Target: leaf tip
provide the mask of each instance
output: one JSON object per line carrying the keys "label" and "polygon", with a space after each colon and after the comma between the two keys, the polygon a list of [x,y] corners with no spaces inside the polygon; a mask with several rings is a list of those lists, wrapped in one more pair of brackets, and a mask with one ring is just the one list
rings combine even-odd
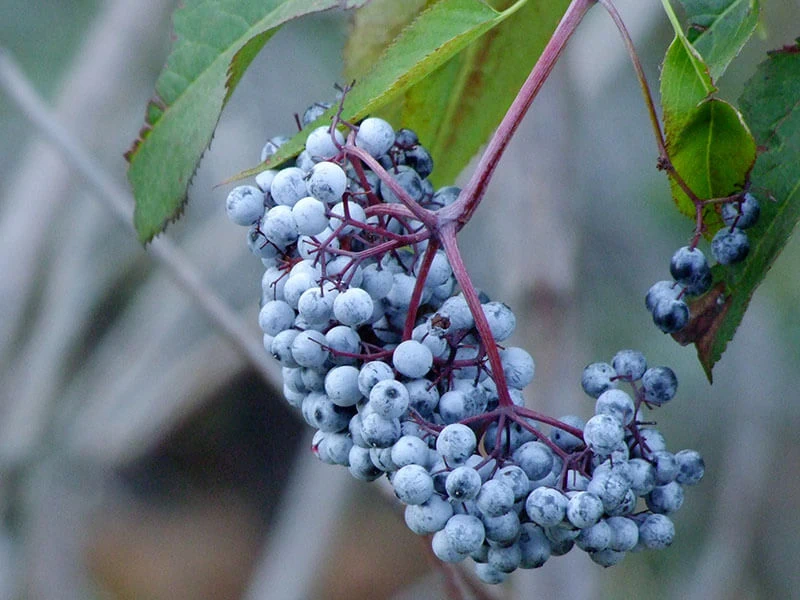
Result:
{"label": "leaf tip", "polygon": [[712,380],[712,369],[723,353],[727,344],[724,340],[721,347],[717,344],[718,340],[717,334],[731,305],[732,296],[726,293],[726,285],[724,281],[719,281],[709,292],[690,303],[690,320],[688,325],[680,331],[673,334],[673,338],[682,345],[695,344],[699,360],[710,383]]}

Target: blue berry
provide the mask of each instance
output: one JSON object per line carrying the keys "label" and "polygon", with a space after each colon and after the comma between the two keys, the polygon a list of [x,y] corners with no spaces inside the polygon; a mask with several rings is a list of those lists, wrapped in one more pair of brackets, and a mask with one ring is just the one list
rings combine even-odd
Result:
{"label": "blue berry", "polygon": [[306,127],[321,117],[331,106],[331,104],[326,102],[315,102],[306,109],[303,114],[301,120],[301,124],[304,129]]}
{"label": "blue berry", "polygon": [[688,295],[700,295],[709,289],[712,279],[711,271],[705,256],[698,248],[692,248],[686,245],[675,252],[670,263],[670,273],[679,284],[686,288]]}
{"label": "blue berry", "polygon": [[646,497],[646,502],[648,507],[652,512],[662,514],[670,514],[677,511],[682,505],[684,500],[684,492],[682,487],[676,480],[665,485],[655,487]]}
{"label": "blue berry", "polygon": [[611,532],[611,538],[608,546],[610,550],[618,552],[627,552],[632,550],[636,547],[639,537],[639,529],[636,523],[632,519],[625,517],[609,517],[606,521],[610,528]]}
{"label": "blue berry", "polygon": [[[567,452],[571,452],[583,444],[583,439],[556,427],[553,427],[550,432],[549,437],[558,447]],[[566,424],[581,430],[585,427],[585,421],[581,418],[574,415],[567,415],[559,418],[559,420]]]}
{"label": "blue berry", "polygon": [[308,175],[307,182],[307,189],[309,194],[323,203],[331,205],[340,201],[347,187],[347,178],[343,169],[338,164],[331,162],[323,161],[315,164]]}
{"label": "blue berry", "polygon": [[376,383],[369,392],[369,408],[380,416],[387,419],[395,419],[401,417],[405,413],[408,408],[409,402],[409,395],[407,389],[401,382],[391,379],[386,379]]}
{"label": "blue berry", "polygon": [[306,174],[302,169],[295,167],[289,167],[279,171],[272,180],[270,188],[270,195],[276,204],[291,207],[297,202],[308,195],[305,178]]}
{"label": "blue berry", "polygon": [[347,365],[333,367],[324,378],[324,386],[325,392],[332,402],[340,406],[346,407],[355,405],[360,401],[362,397],[358,387],[358,378],[359,372],[356,367]]}
{"label": "blue berry", "polygon": [[661,280],[652,285],[647,292],[645,299],[646,309],[652,313],[658,304],[663,301],[672,300],[677,300],[683,289],[674,281]]}
{"label": "blue berry", "polygon": [[683,329],[689,323],[690,313],[688,306],[685,301],[681,300],[667,298],[656,303],[653,309],[652,314],[653,321],[660,330],[665,333],[675,333]]}
{"label": "blue berry", "polygon": [[752,194],[747,192],[740,201],[723,204],[721,210],[722,221],[729,227],[736,227],[740,229],[745,229],[750,227],[756,223],[760,215],[760,206],[758,201]]}
{"label": "blue berry", "polygon": [[431,545],[434,555],[443,562],[452,563],[460,562],[468,557],[469,553],[459,553],[456,549],[443,529],[435,533],[431,541]]}
{"label": "blue berry", "polygon": [[328,227],[328,218],[325,212],[325,205],[315,197],[307,196],[298,200],[292,207],[292,213],[298,233],[303,235],[314,236],[323,232]]}
{"label": "blue berry", "polygon": [[747,234],[742,230],[738,228],[725,228],[719,230],[712,240],[711,245],[711,252],[715,259],[722,265],[731,265],[743,261],[749,253],[750,246]]}
{"label": "blue berry", "polygon": [[501,573],[510,573],[517,569],[520,565],[522,560],[522,552],[519,544],[512,544],[507,546],[490,546],[488,553],[488,565]]}
{"label": "blue berry", "polygon": [[344,137],[338,130],[334,130],[332,135],[329,126],[321,126],[311,131],[306,140],[306,149],[314,161],[326,160],[335,156],[339,152],[339,148],[344,142]]}
{"label": "blue berry", "polygon": [[422,179],[426,178],[432,173],[434,165],[433,158],[426,148],[420,145],[417,145],[402,152],[402,163],[414,169]]}
{"label": "blue berry", "polygon": [[630,480],[627,475],[622,473],[617,470],[606,470],[599,472],[595,472],[587,487],[587,491],[595,495],[602,501],[606,511],[613,509],[620,505],[625,499],[627,494],[630,489]]}
{"label": "blue berry", "polygon": [[413,464],[426,466],[428,462],[430,453],[427,443],[420,438],[413,435],[404,435],[391,447],[391,458],[393,463],[399,467]]}
{"label": "blue berry", "polygon": [[458,466],[447,474],[445,482],[445,488],[451,499],[458,501],[470,500],[476,498],[481,489],[482,481],[480,475],[474,468],[467,466]]}
{"label": "blue berry", "polygon": [[393,275],[388,269],[381,269],[378,264],[373,263],[363,268],[361,287],[375,300],[379,300],[386,297],[391,290],[394,283]]}
{"label": "blue berry", "polygon": [[533,359],[529,353],[522,348],[514,347],[508,347],[500,353],[501,361],[506,382],[510,386],[514,388],[521,389],[528,385],[534,379],[535,367]]}
{"label": "blue berry", "polygon": [[496,544],[505,545],[513,542],[518,539],[521,529],[520,519],[515,509],[494,517],[482,514],[481,518],[484,524],[487,540]]}
{"label": "blue berry", "polygon": [[368,322],[372,316],[374,307],[373,301],[369,294],[362,289],[355,287],[351,287],[337,296],[333,303],[333,313],[335,317],[341,324],[355,327]]}
{"label": "blue berry", "polygon": [[472,415],[473,412],[467,396],[464,392],[457,390],[451,390],[441,395],[438,405],[439,414],[444,422],[448,424],[456,423]]}
{"label": "blue berry", "polygon": [[515,463],[521,467],[531,481],[536,481],[546,476],[552,469],[554,462],[552,451],[543,443],[535,441],[531,441],[523,444],[513,453],[512,457]]}
{"label": "blue berry", "polygon": [[475,565],[475,572],[477,577],[484,583],[492,585],[496,585],[502,583],[506,578],[506,574],[498,570],[488,563],[479,563]]}
{"label": "blue berry", "polygon": [[636,496],[643,496],[651,492],[657,486],[656,474],[656,470],[650,462],[640,458],[634,458],[628,461],[629,473],[631,480],[631,489]]}
{"label": "blue berry", "polygon": [[589,527],[582,529],[575,541],[577,546],[588,553],[598,552],[607,548],[611,540],[611,529],[604,519]]}
{"label": "blue berry", "polygon": [[675,478],[678,483],[685,485],[693,485],[697,483],[702,479],[705,469],[704,461],[701,455],[697,452],[693,450],[682,450],[675,454],[678,471]]}
{"label": "blue berry", "polygon": [[656,485],[662,485],[674,481],[679,471],[679,467],[674,454],[665,450],[661,450],[652,453],[650,460],[654,466]]}
{"label": "blue berry", "polygon": [[260,156],[260,161],[265,162],[270,157],[274,155],[280,147],[291,139],[286,136],[275,136],[268,140],[263,147]]}
{"label": "blue berry", "polygon": [[484,526],[480,519],[472,515],[456,514],[450,518],[444,528],[445,535],[447,536],[453,548],[459,553],[468,554],[474,552],[480,548],[483,543],[485,535]]}
{"label": "blue berry", "polygon": [[448,425],[442,429],[437,438],[436,445],[436,449],[449,464],[453,465],[457,465],[462,463],[471,456],[477,445],[477,441],[474,433],[468,426],[456,423]]}
{"label": "blue berry", "polygon": [[620,421],[615,417],[608,414],[597,414],[588,420],[584,429],[584,439],[588,447],[596,454],[603,456],[609,455],[624,438],[624,430]]}
{"label": "blue berry", "polygon": [[359,125],[355,140],[356,146],[360,147],[374,157],[379,157],[388,152],[395,141],[395,133],[391,125],[385,120],[378,118],[370,117],[362,121]]}
{"label": "blue berry", "polygon": [[401,436],[400,421],[396,418],[384,418],[379,414],[374,412],[361,417],[361,435],[368,446],[375,448],[388,448],[397,442]]}
{"label": "blue berry", "polygon": [[627,381],[638,381],[643,375],[646,370],[647,366],[646,358],[641,352],[633,350],[628,349],[624,350],[620,350],[613,358],[611,363],[614,370],[618,377]]}
{"label": "blue berry", "polygon": [[477,505],[483,514],[492,517],[499,516],[510,511],[515,501],[514,492],[507,484],[502,481],[495,479],[491,479],[483,484],[476,499]]}
{"label": "blue berry", "polygon": [[260,226],[262,232],[270,242],[279,248],[283,249],[296,240],[298,236],[297,228],[290,206],[279,205],[270,209],[265,214]]}
{"label": "blue berry", "polygon": [[420,505],[407,505],[404,515],[407,526],[415,533],[419,535],[423,535],[432,534],[443,529],[449,520],[453,515],[453,508],[451,504],[434,493],[429,500]]}
{"label": "blue berry", "polygon": [[292,327],[295,317],[295,312],[287,303],[281,300],[271,300],[263,305],[259,313],[259,324],[263,332],[271,336],[274,336],[281,332]]}
{"label": "blue berry", "polygon": [[585,491],[581,491],[573,495],[568,501],[565,514],[571,524],[580,529],[592,526],[603,516],[604,509],[603,502],[595,495]]}
{"label": "blue berry", "polygon": [[649,549],[663,549],[669,546],[673,542],[675,533],[674,525],[671,520],[667,516],[660,514],[650,514],[639,524],[639,539],[643,546]]}
{"label": "blue berry", "polygon": [[415,131],[408,128],[402,128],[397,130],[395,134],[394,143],[397,147],[404,150],[409,149],[419,144],[419,139]]}
{"label": "blue berry", "polygon": [[325,338],[323,334],[314,330],[307,330],[299,333],[294,340],[291,347],[292,356],[297,364],[304,367],[321,367],[330,355],[325,345]]}
{"label": "blue berry", "polygon": [[[424,194],[421,177],[412,167],[401,165],[389,170],[391,176],[413,201],[418,202],[422,200]],[[388,203],[399,203],[400,201],[397,196],[385,182],[381,181],[380,188],[380,193],[384,201]]]}
{"label": "blue berry", "polygon": [[633,420],[635,409],[633,399],[624,391],[617,389],[609,389],[601,394],[597,399],[595,407],[596,414],[606,414],[615,417],[618,421],[624,425],[628,425]]}
{"label": "blue berry", "polygon": [[568,500],[563,494],[554,488],[544,487],[538,487],[531,492],[525,503],[525,510],[531,520],[541,526],[546,527],[551,527],[557,525],[565,518]]}
{"label": "blue berry", "polygon": [[530,490],[530,482],[524,471],[519,467],[515,465],[509,465],[502,468],[495,473],[493,478],[503,482],[512,490],[514,497],[514,502],[518,502],[526,498]]}
{"label": "blue berry", "polygon": [[356,478],[365,481],[372,481],[381,476],[383,472],[375,466],[371,459],[369,450],[361,447],[357,445],[353,445],[350,450],[348,458],[348,467],[351,474]]}
{"label": "blue berry", "polygon": [[264,213],[265,207],[265,200],[264,193],[256,187],[246,185],[233,188],[228,195],[226,202],[226,212],[231,221],[238,225],[244,226],[248,226],[258,221]]}
{"label": "blue berry", "polygon": [[395,472],[391,481],[396,495],[403,503],[419,505],[430,499],[434,492],[433,480],[428,472],[424,467],[414,464],[410,464],[401,467]]}
{"label": "blue berry", "polygon": [[358,354],[361,346],[361,341],[357,332],[353,329],[346,326],[341,325],[330,328],[325,335],[326,344],[331,354],[329,359],[333,364],[340,365],[356,365],[356,359],[351,357],[345,356],[338,353]]}
{"label": "blue berry", "polygon": [[414,378],[420,378],[426,375],[430,370],[433,364],[433,355],[429,348],[420,342],[413,340],[408,340],[399,344],[395,349],[392,355],[392,361],[395,368],[401,374],[407,377]]}
{"label": "blue berry", "polygon": [[644,397],[646,402],[659,406],[671,400],[676,395],[678,383],[675,373],[668,367],[655,367],[647,370],[642,379],[642,383],[645,395]]}
{"label": "blue berry", "polygon": [[525,523],[521,525],[521,530],[518,544],[521,550],[522,557],[520,563],[521,568],[531,569],[541,567],[549,558],[551,554],[551,544],[543,529],[535,524],[531,523]]}
{"label": "blue berry", "polygon": [[609,567],[618,564],[625,557],[625,553],[613,550],[609,548],[604,549],[599,551],[589,552],[590,559],[597,564],[604,567]]}
{"label": "blue berry", "polygon": [[597,362],[588,365],[584,369],[581,382],[583,390],[590,396],[596,398],[605,391],[616,386],[614,380],[616,373],[613,367],[607,363]]}
{"label": "blue berry", "polygon": [[427,379],[415,379],[404,383],[409,395],[409,407],[412,408],[423,417],[430,420],[438,403],[440,398],[438,390],[434,384]]}

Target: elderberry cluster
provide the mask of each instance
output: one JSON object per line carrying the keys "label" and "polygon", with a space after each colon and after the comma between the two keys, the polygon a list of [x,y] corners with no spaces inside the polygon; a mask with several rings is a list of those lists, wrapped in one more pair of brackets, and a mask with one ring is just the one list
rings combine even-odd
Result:
{"label": "elderberry cluster", "polygon": [[[677,249],[670,262],[670,270],[673,280],[659,281],[650,288],[645,299],[646,308],[651,312],[655,324],[665,333],[675,333],[685,328],[690,321],[690,311],[686,298],[703,295],[711,287],[712,281],[711,269],[703,252],[695,244]],[[748,192],[733,201],[722,204],[721,215],[725,226],[716,233],[711,242],[711,254],[720,265],[731,265],[743,261],[749,253],[750,246],[747,234],[744,230],[755,224],[760,214],[760,206],[757,199]]]}
{"label": "elderberry cluster", "polygon": [[[610,364],[594,363],[583,372],[583,389],[596,400],[595,415],[585,422],[575,415],[556,420],[526,408],[522,391],[534,379],[534,360],[523,348],[500,345],[514,333],[516,318],[509,307],[480,293],[480,311],[492,336],[480,334],[468,298],[458,289],[448,256],[439,248],[431,229],[415,218],[408,201],[432,212],[456,202],[461,190],[451,186],[434,190],[427,178],[434,164],[412,130],[396,130],[382,119],[367,118],[344,135],[334,127],[321,127],[310,132],[304,149],[291,166],[258,174],[255,186],[243,185],[231,190],[225,207],[232,222],[248,227],[248,246],[265,264],[259,320],[266,350],[282,364],[284,397],[316,431],[311,449],[323,462],[345,466],[356,479],[370,481],[386,475],[405,508],[406,524],[418,535],[432,534],[432,550],[442,561],[459,562],[470,557],[481,580],[497,584],[516,568],[535,568],[577,546],[602,566],[617,564],[629,550],[665,548],[673,541],[674,528],[669,516],[683,503],[683,486],[698,482],[703,473],[702,459],[695,451],[668,452],[659,431],[639,421],[641,406],[660,406],[673,398],[678,384],[670,368],[648,368],[641,352],[621,351]],[[274,153],[286,138],[272,138],[262,150],[262,160]],[[318,103],[305,112],[304,125],[318,117],[328,106]],[[502,377],[490,365],[489,350],[499,352]],[[632,396],[616,388],[620,381],[631,385]]]}

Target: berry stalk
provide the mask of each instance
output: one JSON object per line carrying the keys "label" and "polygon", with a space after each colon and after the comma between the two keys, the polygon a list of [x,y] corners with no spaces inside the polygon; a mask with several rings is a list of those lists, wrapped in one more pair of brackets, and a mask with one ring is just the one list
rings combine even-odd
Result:
{"label": "berry stalk", "polygon": [[459,229],[467,223],[478,206],[483,196],[502,155],[542,86],[547,79],[570,38],[577,28],[584,16],[597,0],[573,0],[529,75],[489,143],[474,173],[460,197],[454,204],[439,211],[440,220],[458,220]]}

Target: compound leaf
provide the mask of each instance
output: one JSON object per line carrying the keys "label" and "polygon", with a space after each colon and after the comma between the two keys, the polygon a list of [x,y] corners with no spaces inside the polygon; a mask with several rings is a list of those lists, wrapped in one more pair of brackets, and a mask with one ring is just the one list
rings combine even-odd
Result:
{"label": "compound leaf", "polygon": [[134,223],[141,241],[146,242],[162,231],[166,224],[179,216],[185,204],[187,189],[202,155],[208,146],[224,105],[249,64],[267,41],[286,22],[308,14],[335,8],[357,7],[367,0],[192,0],[186,0],[185,5],[174,13],[175,45],[156,84],[156,95],[147,108],[145,124],[126,157],[130,163],[128,173],[136,201]]}

